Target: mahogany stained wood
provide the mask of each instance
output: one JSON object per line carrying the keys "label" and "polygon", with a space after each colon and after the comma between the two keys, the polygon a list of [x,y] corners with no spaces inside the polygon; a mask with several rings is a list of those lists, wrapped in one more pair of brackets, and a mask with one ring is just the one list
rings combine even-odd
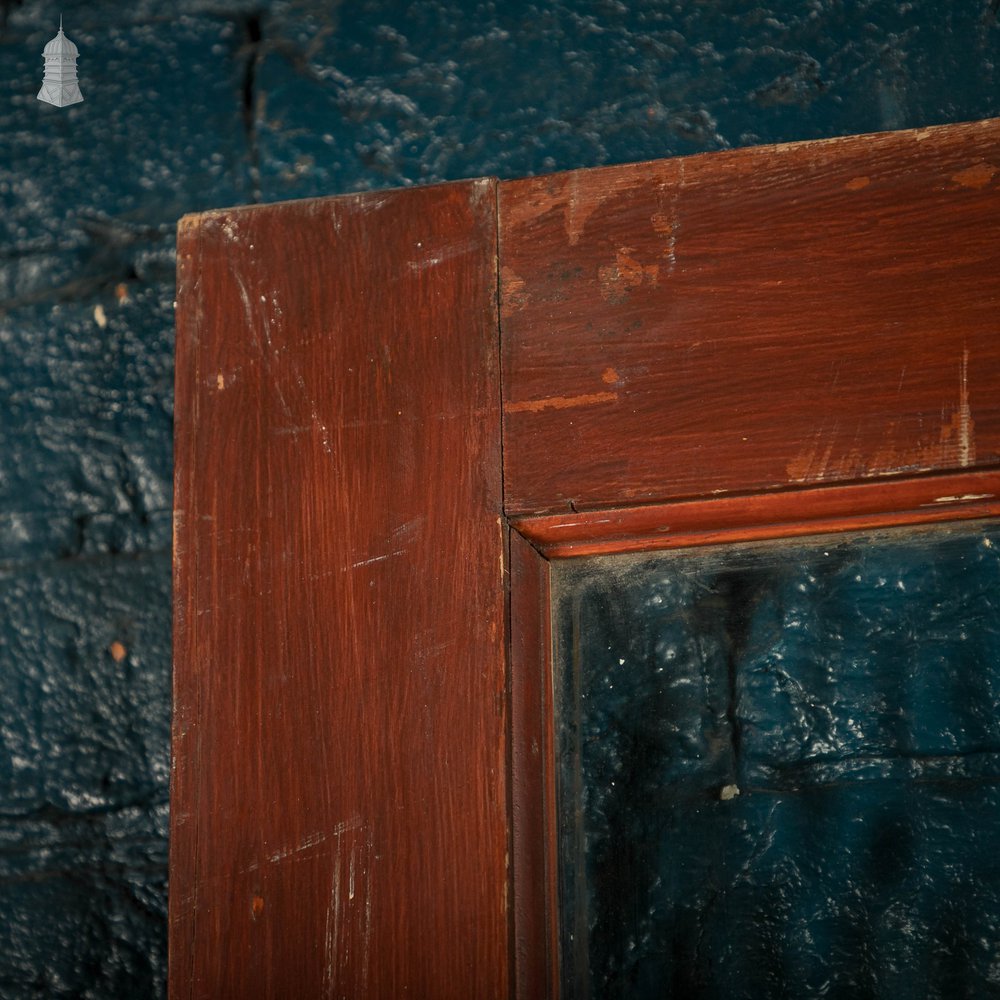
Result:
{"label": "mahogany stained wood", "polygon": [[[1000,208],[1000,125],[998,121],[586,171],[499,185],[501,248],[497,262],[497,184],[487,181],[218,212],[183,220],[179,238],[175,574],[175,696],[170,915],[171,997],[534,997],[558,994],[548,558],[998,514],[1000,342],[995,323],[999,281],[992,265]],[[504,594],[501,461],[511,531],[508,596]],[[500,452],[500,354],[503,358],[504,450]],[[504,596],[509,597],[509,678],[505,664]]]}
{"label": "mahogany stained wood", "polygon": [[507,736],[495,259],[495,184],[484,180],[423,189],[214,212],[182,221],[179,243],[175,584],[175,695],[170,904],[170,988],[172,997],[507,997],[509,984]]}
{"label": "mahogany stained wood", "polygon": [[1000,471],[995,469],[835,486],[734,497],[723,497],[628,508],[522,518],[513,521],[516,530],[548,559],[749,541],[1000,516]]}
{"label": "mahogany stained wood", "polygon": [[925,471],[985,467],[1000,458],[1000,269],[1000,121],[993,121],[773,147],[762,147],[505,182],[499,190],[506,511],[512,515],[607,507]]}
{"label": "mahogany stained wood", "polygon": [[514,625],[511,635],[511,764],[513,861],[512,873],[515,963],[515,996],[521,1000],[558,995],[558,890],[551,618],[549,562],[521,535],[512,531],[510,551],[511,620]]}

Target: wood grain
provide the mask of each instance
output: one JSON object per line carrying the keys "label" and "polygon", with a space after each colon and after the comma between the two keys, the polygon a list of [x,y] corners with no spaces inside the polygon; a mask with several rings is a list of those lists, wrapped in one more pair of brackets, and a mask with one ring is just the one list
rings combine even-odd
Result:
{"label": "wood grain", "polygon": [[624,506],[698,496],[987,466],[1000,458],[1000,355],[998,243],[1000,239],[1000,120],[919,130],[743,150],[504,182],[499,189],[506,510],[512,515]]}
{"label": "wood grain", "polygon": [[179,240],[175,564],[175,696],[170,905],[171,997],[507,997],[509,988],[507,728],[496,283],[495,184],[484,180],[423,189],[214,212],[182,221]]}

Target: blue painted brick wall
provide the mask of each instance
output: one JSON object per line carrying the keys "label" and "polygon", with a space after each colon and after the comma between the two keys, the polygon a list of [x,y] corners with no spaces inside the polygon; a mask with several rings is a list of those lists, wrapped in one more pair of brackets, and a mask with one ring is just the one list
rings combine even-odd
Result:
{"label": "blue painted brick wall", "polygon": [[[226,205],[415,184],[486,174],[504,177],[737,146],[971,119],[997,114],[998,0],[772,0],[757,6],[735,0],[590,0],[538,3],[360,0],[355,2],[202,0],[111,2],[0,0],[0,608],[0,998],[164,996],[170,646],[170,542],[174,225],[181,213]],[[44,47],[61,15],[80,52],[81,104],[60,110],[37,101]]]}

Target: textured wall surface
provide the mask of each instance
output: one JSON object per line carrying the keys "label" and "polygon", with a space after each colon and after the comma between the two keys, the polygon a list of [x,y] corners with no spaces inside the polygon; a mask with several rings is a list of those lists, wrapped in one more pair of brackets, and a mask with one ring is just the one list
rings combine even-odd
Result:
{"label": "textured wall surface", "polygon": [[[169,593],[174,226],[181,213],[212,207],[495,174],[503,177],[751,144],[972,119],[998,113],[994,62],[1000,37],[996,0],[773,0],[758,6],[732,0],[582,0],[578,2],[359,2],[201,0],[65,3],[2,0],[0,9],[0,717],[0,997],[135,997],[164,995],[170,642]],[[60,15],[78,48],[83,103],[61,110],[37,101],[44,47]]]}
{"label": "textured wall surface", "polygon": [[752,1000],[797,996],[920,1000],[993,997],[1000,987],[1000,716],[1000,529],[967,524],[818,539],[556,563],[561,719],[562,910],[566,997]]}

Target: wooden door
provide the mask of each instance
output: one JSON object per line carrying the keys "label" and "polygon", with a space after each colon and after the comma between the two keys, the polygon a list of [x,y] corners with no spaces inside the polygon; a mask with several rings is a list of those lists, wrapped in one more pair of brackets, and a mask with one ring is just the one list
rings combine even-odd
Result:
{"label": "wooden door", "polygon": [[175,574],[175,693],[170,935],[172,996],[466,997],[559,995],[560,977],[551,594],[552,560],[996,516],[1000,507],[996,242],[1000,220],[1000,124],[985,123],[747,150],[507,182],[488,180],[207,213],[182,220],[179,237]]}

